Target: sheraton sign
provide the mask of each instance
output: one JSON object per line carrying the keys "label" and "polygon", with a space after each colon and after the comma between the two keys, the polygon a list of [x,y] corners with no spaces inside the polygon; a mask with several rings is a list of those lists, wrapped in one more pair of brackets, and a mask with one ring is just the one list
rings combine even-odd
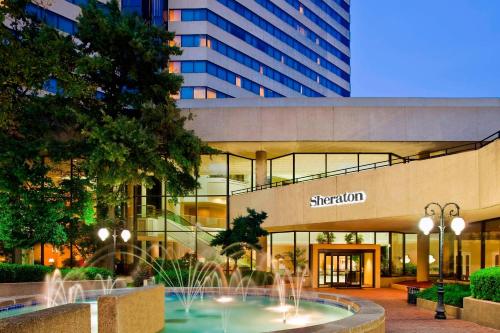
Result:
{"label": "sheraton sign", "polygon": [[361,203],[365,202],[367,197],[365,191],[358,191],[356,192],[345,192],[345,193],[332,196],[326,196],[316,195],[311,197],[310,202],[310,206],[313,208],[317,208],[335,206],[354,204]]}

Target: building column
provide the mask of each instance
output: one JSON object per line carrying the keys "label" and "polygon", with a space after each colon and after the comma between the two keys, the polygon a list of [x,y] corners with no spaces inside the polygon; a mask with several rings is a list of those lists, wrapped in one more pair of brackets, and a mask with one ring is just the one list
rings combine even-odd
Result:
{"label": "building column", "polygon": [[[256,186],[265,185],[267,182],[267,151],[257,151],[256,154],[255,166],[256,182],[255,181]],[[259,243],[263,249],[256,252],[256,269],[260,271],[267,271],[267,237],[259,237]]]}
{"label": "building column", "polygon": [[257,151],[256,154],[256,159],[255,161],[256,165],[255,169],[256,173],[256,184],[257,186],[261,185],[265,185],[267,182],[267,152],[265,151]]}
{"label": "building column", "polygon": [[417,235],[417,282],[429,281],[429,254],[430,244],[429,237],[419,232]]}

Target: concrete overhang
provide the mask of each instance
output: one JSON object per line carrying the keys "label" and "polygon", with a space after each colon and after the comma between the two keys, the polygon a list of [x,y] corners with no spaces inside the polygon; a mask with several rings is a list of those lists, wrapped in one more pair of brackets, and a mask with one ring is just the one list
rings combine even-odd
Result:
{"label": "concrete overhang", "polygon": [[241,98],[237,99],[182,100],[177,103],[185,114],[191,113],[194,119],[186,125],[205,141],[222,150],[246,156],[253,157],[256,150],[267,150],[269,158],[292,152],[393,152],[400,155],[409,155],[449,147],[457,144],[478,141],[497,131],[500,127],[500,98],[267,98]]}

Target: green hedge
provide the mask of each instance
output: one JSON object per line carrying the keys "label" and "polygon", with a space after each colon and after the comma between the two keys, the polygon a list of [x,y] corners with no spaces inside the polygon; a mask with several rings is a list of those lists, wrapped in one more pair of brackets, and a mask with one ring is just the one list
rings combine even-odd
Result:
{"label": "green hedge", "polygon": [[[470,285],[458,284],[445,284],[444,289],[445,292],[444,297],[444,303],[450,305],[459,307],[463,307],[463,298],[471,295]],[[437,302],[437,284],[431,287],[419,292],[416,296],[420,298]]]}
{"label": "green hedge", "polygon": [[472,295],[474,298],[494,301],[495,302],[500,302],[500,267],[492,267],[488,268],[482,269],[471,274],[470,278]]}
{"label": "green hedge", "polygon": [[113,272],[107,269],[99,267],[84,267],[80,268],[67,268],[61,269],[62,276],[67,280],[93,280],[103,278],[101,279],[106,279],[109,277],[113,277]]}
{"label": "green hedge", "polygon": [[5,263],[0,263],[0,283],[15,282],[37,282],[44,281],[46,275],[52,272],[53,268],[48,266],[36,265],[9,264]]}

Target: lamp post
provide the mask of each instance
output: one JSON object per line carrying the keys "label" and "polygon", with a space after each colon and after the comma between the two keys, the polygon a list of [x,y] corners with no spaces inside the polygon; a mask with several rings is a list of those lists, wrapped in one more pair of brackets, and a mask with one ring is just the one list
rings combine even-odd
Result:
{"label": "lamp post", "polygon": [[[116,229],[113,229],[113,234],[111,235],[113,238],[113,248],[112,263],[112,267],[114,273],[115,265],[115,257],[117,238],[118,237]],[[98,230],[98,235],[101,240],[104,241],[110,236],[110,231],[106,228],[103,227]],[[123,229],[120,234],[120,236],[124,242],[127,242],[131,237],[131,233],[128,229]]]}
{"label": "lamp post", "polygon": [[431,202],[425,206],[424,210],[425,216],[420,219],[419,227],[425,235],[429,235],[430,231],[434,228],[434,224],[433,217],[439,217],[439,266],[438,297],[438,301],[436,309],[435,319],[446,319],[444,303],[443,262],[443,248],[445,224],[445,217],[446,211],[451,218],[452,218],[451,227],[455,234],[459,235],[465,227],[465,221],[459,215],[460,208],[457,204],[452,202],[441,205],[435,202]]}

